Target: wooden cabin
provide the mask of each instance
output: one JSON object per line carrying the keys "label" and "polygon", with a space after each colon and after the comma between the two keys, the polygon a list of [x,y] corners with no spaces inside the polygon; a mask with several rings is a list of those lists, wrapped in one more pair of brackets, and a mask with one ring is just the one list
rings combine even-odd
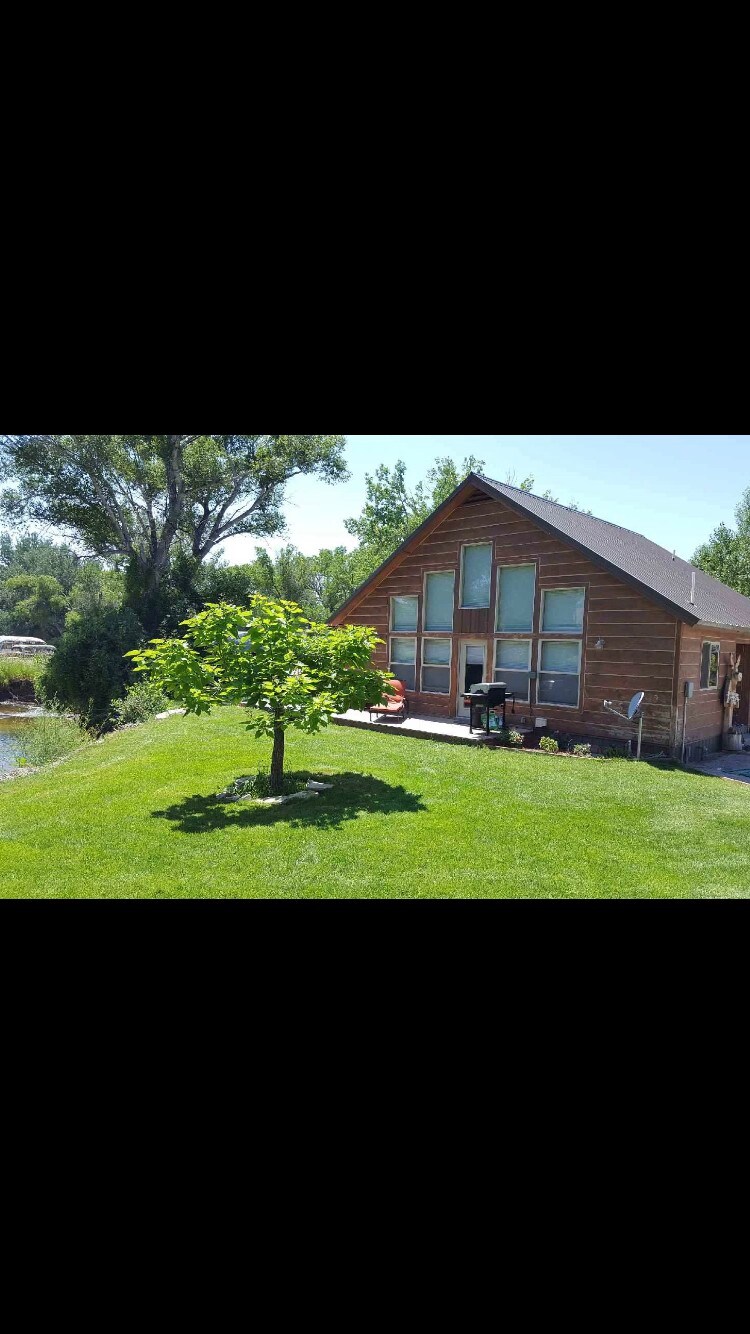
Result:
{"label": "wooden cabin", "polygon": [[[504,681],[517,697],[515,721],[531,729],[544,718],[548,729],[598,740],[631,738],[634,729],[604,709],[604,701],[626,702],[639,690],[645,691],[643,741],[677,756],[718,749],[730,721],[750,725],[750,600],[636,533],[475,473],[363,584],[331,619],[331,625],[356,624],[373,626],[382,640],[374,663],[406,683],[411,715],[469,721],[463,696],[479,681]],[[739,690],[740,702],[731,715],[724,707],[726,690]],[[743,656],[745,684],[730,675],[739,653]]]}

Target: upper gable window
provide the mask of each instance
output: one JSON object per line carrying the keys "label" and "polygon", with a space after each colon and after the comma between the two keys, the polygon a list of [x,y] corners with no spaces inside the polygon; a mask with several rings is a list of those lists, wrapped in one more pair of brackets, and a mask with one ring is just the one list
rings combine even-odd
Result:
{"label": "upper gable window", "polygon": [[529,632],[533,631],[536,579],[536,566],[526,565],[499,567],[498,576],[496,631],[508,633]]}
{"label": "upper gable window", "polygon": [[395,632],[415,632],[418,627],[418,596],[393,596],[391,600],[391,618],[390,629]]}
{"label": "upper gable window", "polygon": [[705,641],[702,646],[700,687],[702,690],[716,688],[718,684],[720,661],[720,643]]}
{"label": "upper gable window", "polygon": [[491,581],[493,546],[489,544],[463,546],[462,550],[461,567],[461,588],[460,607],[467,609],[489,608]]}
{"label": "upper gable window", "polygon": [[428,572],[425,577],[423,627],[424,632],[452,632],[453,628],[455,574],[451,572]]}
{"label": "upper gable window", "polygon": [[542,632],[555,634],[560,633],[582,633],[585,603],[585,588],[572,588],[570,589],[547,589],[542,592]]}

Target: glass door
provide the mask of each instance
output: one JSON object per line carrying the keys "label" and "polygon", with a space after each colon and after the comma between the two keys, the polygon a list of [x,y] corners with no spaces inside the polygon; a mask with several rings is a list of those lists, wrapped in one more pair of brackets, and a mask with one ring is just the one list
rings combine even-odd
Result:
{"label": "glass door", "polygon": [[462,640],[460,644],[459,657],[459,669],[457,711],[457,716],[463,721],[468,721],[470,716],[470,709],[464,705],[464,696],[472,690],[474,686],[489,679],[486,673],[486,653],[487,647],[485,641]]}

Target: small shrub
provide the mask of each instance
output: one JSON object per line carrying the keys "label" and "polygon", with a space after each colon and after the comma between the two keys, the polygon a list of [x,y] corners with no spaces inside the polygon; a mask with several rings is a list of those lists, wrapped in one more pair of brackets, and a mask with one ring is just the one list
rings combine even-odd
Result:
{"label": "small shrub", "polygon": [[627,752],[623,747],[615,745],[611,745],[603,751],[603,757],[609,759],[620,759],[627,758]]}
{"label": "small shrub", "polygon": [[592,746],[586,742],[581,744],[577,744],[573,746],[572,753],[576,756],[589,758],[592,754]]}
{"label": "small shrub", "polygon": [[24,749],[16,762],[21,768],[27,764],[36,767],[43,766],[70,754],[88,741],[90,737],[85,727],[79,719],[55,713],[50,713],[30,720],[24,724],[21,740]]}
{"label": "small shrub", "polygon": [[47,661],[40,692],[43,698],[57,697],[66,708],[79,715],[86,715],[99,727],[106,726],[114,702],[125,695],[126,687],[132,683],[132,664],[124,657],[127,652],[143,641],[144,632],[138,619],[130,609],[109,609],[89,613],[84,620],[78,613],[71,614],[54,656]]}
{"label": "small shrub", "polygon": [[[253,775],[240,777],[234,780],[228,787],[217,794],[219,800],[225,802],[235,802],[245,798],[266,799],[272,795],[270,775],[268,772],[260,771]],[[295,774],[288,774],[283,779],[281,795],[292,795],[307,788],[307,777]]]}
{"label": "small shrub", "polygon": [[117,702],[112,711],[114,720],[117,726],[123,726],[143,723],[153,718],[158,714],[167,710],[169,706],[169,700],[159,687],[150,682],[142,680],[129,688],[124,699]]}
{"label": "small shrub", "polygon": [[539,749],[545,753],[554,754],[559,753],[559,749],[560,749],[558,741],[550,737],[542,737],[539,743]]}

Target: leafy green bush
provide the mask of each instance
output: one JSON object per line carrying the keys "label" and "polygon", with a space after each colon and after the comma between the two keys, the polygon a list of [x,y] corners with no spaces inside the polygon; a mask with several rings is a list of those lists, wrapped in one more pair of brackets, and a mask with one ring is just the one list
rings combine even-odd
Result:
{"label": "leafy green bush", "polygon": [[41,766],[68,755],[91,739],[89,734],[81,722],[76,718],[55,713],[50,713],[30,720],[24,724],[21,740],[23,749],[17,763],[22,760],[27,764],[34,766]]}
{"label": "leafy green bush", "polygon": [[620,759],[627,758],[628,754],[626,747],[615,745],[613,744],[604,750],[603,754],[604,758],[611,759]]}
{"label": "leafy green bush", "polygon": [[550,737],[542,737],[539,743],[539,749],[545,753],[554,754],[559,753],[559,749],[560,749],[558,741]]}
{"label": "leafy green bush", "polygon": [[29,682],[35,686],[39,683],[49,660],[49,656],[40,654],[32,657],[12,656],[0,656],[0,687],[12,687],[23,682]]}
{"label": "leafy green bush", "polygon": [[587,743],[573,745],[572,751],[573,755],[581,757],[591,757],[592,753],[592,746]]}
{"label": "leafy green bush", "polygon": [[515,730],[506,728],[500,728],[495,734],[502,744],[517,748],[523,746],[523,735]]}
{"label": "leafy green bush", "polygon": [[105,608],[86,615],[71,617],[54,655],[49,661],[41,681],[41,690],[45,699],[56,698],[62,706],[87,719],[94,726],[102,727],[109,721],[113,701],[123,696],[132,679],[132,666],[124,655],[143,642],[144,634],[140,621],[132,611],[126,608]]}
{"label": "leafy green bush", "polygon": [[125,698],[114,705],[112,713],[117,726],[139,724],[147,721],[169,708],[169,699],[159,687],[147,681],[142,680],[128,688]]}

